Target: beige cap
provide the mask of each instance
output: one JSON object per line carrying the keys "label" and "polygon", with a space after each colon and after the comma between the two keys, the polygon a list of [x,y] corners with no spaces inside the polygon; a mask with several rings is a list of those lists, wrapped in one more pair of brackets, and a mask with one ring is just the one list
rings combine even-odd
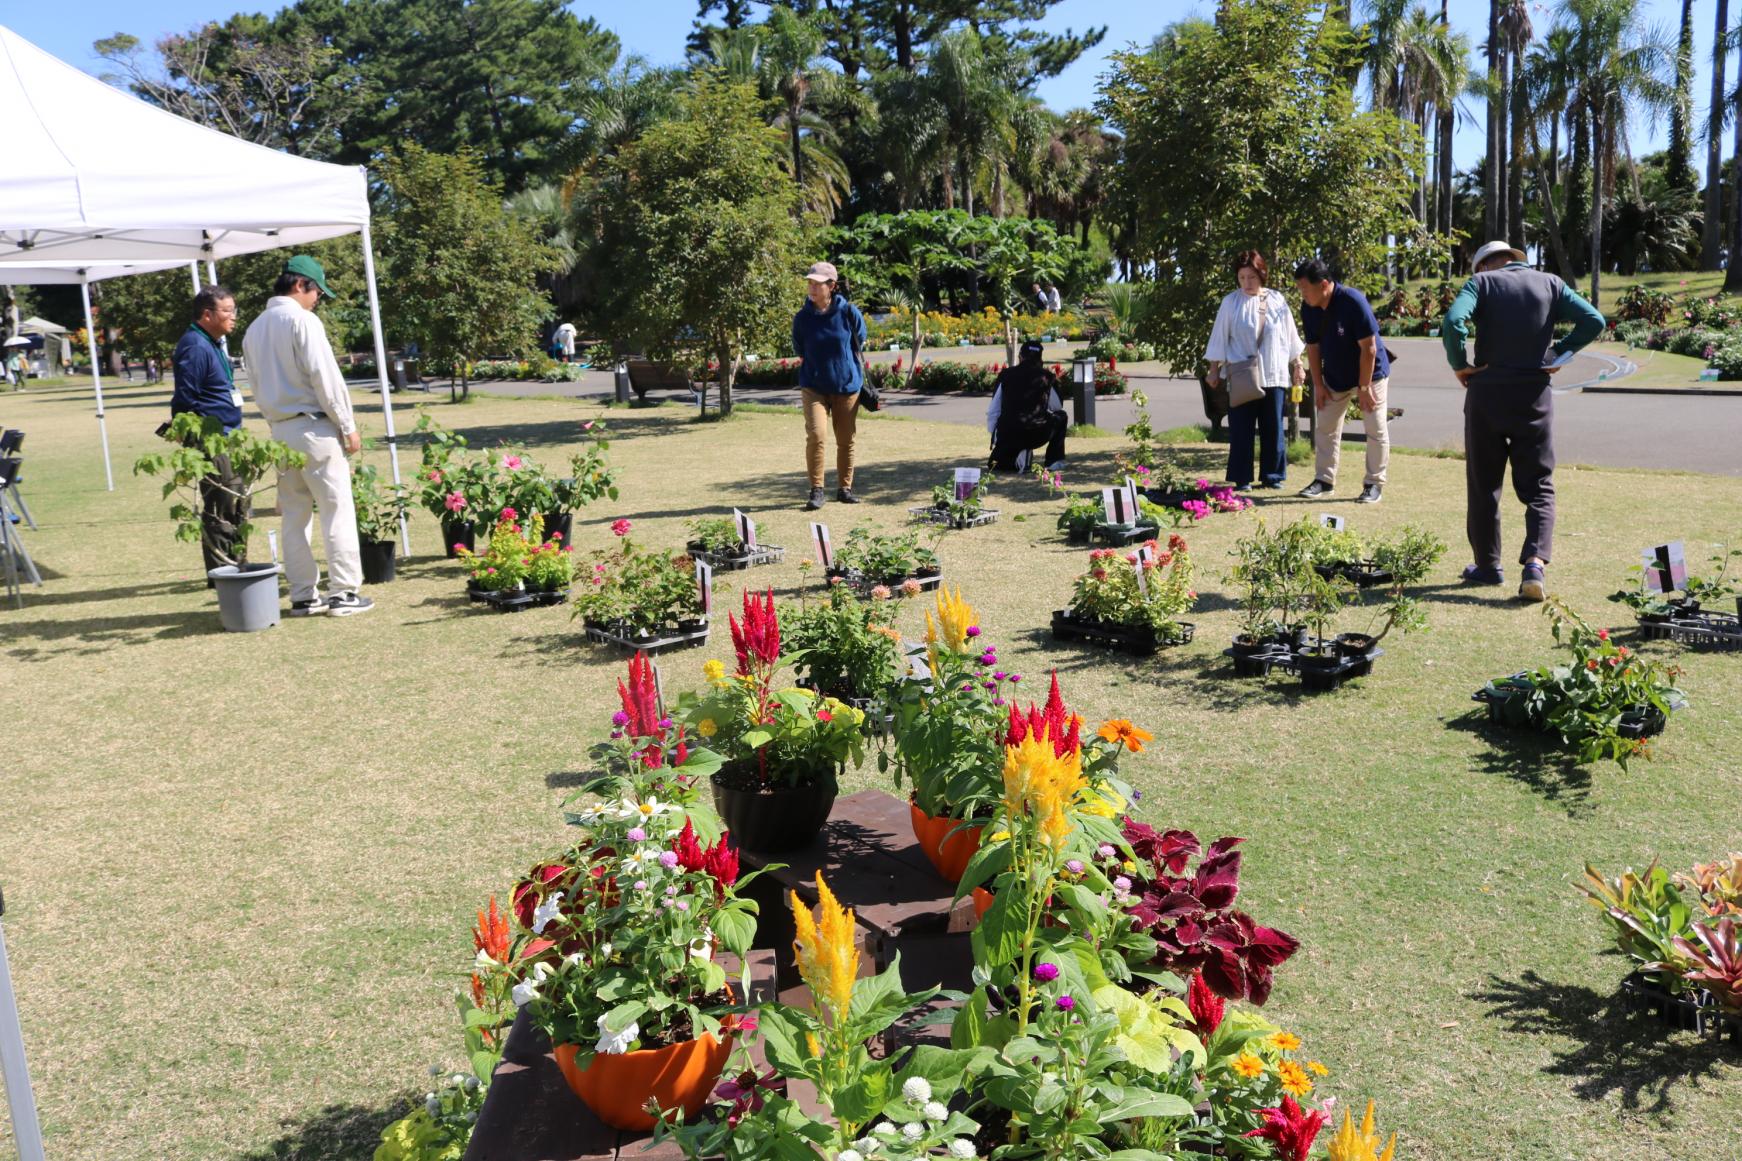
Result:
{"label": "beige cap", "polygon": [[1512,259],[1521,262],[1527,262],[1528,258],[1524,252],[1511,246],[1505,241],[1490,241],[1477,250],[1471,261],[1472,270],[1479,269],[1483,262],[1498,253],[1508,253]]}
{"label": "beige cap", "polygon": [[806,276],[808,281],[825,282],[831,282],[838,281],[838,272],[836,267],[831,263],[825,261],[814,263],[809,269]]}

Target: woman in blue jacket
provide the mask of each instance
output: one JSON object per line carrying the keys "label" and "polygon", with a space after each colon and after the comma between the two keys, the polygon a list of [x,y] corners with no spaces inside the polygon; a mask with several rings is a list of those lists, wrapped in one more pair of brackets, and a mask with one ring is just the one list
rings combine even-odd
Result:
{"label": "woman in blue jacket", "polygon": [[810,487],[807,510],[818,510],[824,503],[824,427],[832,426],[836,447],[837,501],[850,504],[859,502],[852,492],[856,419],[863,379],[861,355],[867,336],[865,320],[857,308],[835,293],[839,273],[833,263],[816,262],[807,273],[808,303],[795,314],[791,345],[801,362],[799,377],[806,427],[806,456]]}

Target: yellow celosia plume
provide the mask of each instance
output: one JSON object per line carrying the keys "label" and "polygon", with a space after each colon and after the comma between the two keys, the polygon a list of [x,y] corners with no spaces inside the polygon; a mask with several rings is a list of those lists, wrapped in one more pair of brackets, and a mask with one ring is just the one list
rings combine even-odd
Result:
{"label": "yellow celosia plume", "polygon": [[1357,1131],[1347,1106],[1341,1128],[1330,1141],[1328,1161],[1394,1161],[1396,1137],[1394,1132],[1381,1152],[1374,1116],[1374,1102],[1369,1100],[1362,1126]]}
{"label": "yellow celosia plume", "polygon": [[1042,842],[1054,851],[1061,850],[1072,829],[1070,810],[1073,801],[1086,784],[1081,767],[1080,752],[1073,751],[1058,757],[1051,740],[1042,731],[1037,731],[1017,744],[1006,747],[1003,774],[1005,788],[1004,803],[1012,818],[1027,814],[1037,819]]}
{"label": "yellow celosia plume", "polygon": [[819,902],[818,915],[814,920],[811,911],[794,892],[789,894],[795,925],[795,956],[800,974],[812,993],[820,1014],[825,1009],[833,1012],[834,1023],[838,1024],[847,1018],[859,966],[859,955],[853,911],[841,907],[819,872],[817,883]]}
{"label": "yellow celosia plume", "polygon": [[926,613],[926,643],[932,646],[940,644],[954,652],[963,652],[968,638],[967,631],[978,622],[975,610],[961,597],[959,587],[952,591],[939,586],[935,602],[936,620],[931,610]]}

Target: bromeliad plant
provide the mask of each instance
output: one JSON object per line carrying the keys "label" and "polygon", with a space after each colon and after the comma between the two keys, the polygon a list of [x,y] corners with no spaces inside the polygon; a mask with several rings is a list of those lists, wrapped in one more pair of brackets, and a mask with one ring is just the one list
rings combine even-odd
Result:
{"label": "bromeliad plant", "polygon": [[[199,542],[221,566],[246,564],[253,491],[269,472],[281,472],[304,466],[307,457],[278,441],[260,439],[242,428],[226,433],[218,420],[185,411],[172,419],[163,438],[180,446],[173,453],[149,453],[136,460],[133,473],[165,477],[162,498],[179,497],[170,510],[178,541]],[[215,492],[219,501],[207,512],[202,495],[209,490]]]}
{"label": "bromeliad plant", "polygon": [[1069,610],[1080,617],[1117,625],[1150,627],[1160,636],[1177,637],[1180,618],[1190,610],[1197,596],[1191,586],[1192,564],[1186,540],[1178,534],[1171,534],[1164,548],[1152,539],[1139,546],[1122,549],[1101,549],[1090,552],[1090,568],[1076,579]]}
{"label": "bromeliad plant", "polygon": [[[866,1044],[939,994],[936,988],[909,995],[901,987],[899,958],[881,974],[861,980],[853,911],[842,907],[819,874],[817,914],[792,894],[796,962],[811,997],[808,1007],[766,1004],[757,1013],[757,1026],[771,1071],[758,1075],[753,1065],[716,1091],[729,1105],[719,1116],[686,1126],[662,1125],[655,1139],[675,1138],[688,1158],[730,1161],[770,1161],[823,1158],[854,1160],[978,1156],[972,1137],[980,1126],[947,1104],[972,1064],[975,1054],[923,1045],[886,1057],[872,1057]],[[776,1080],[808,1082],[829,1119],[815,1120],[772,1086]]]}
{"label": "bromeliad plant", "polygon": [[756,789],[809,784],[836,778],[843,764],[861,762],[864,753],[863,712],[836,699],[802,687],[774,688],[778,674],[792,663],[781,654],[781,632],[771,590],[760,596],[746,592],[742,597],[742,617],[728,617],[737,665],[729,677],[718,662],[708,662],[709,689],[701,695],[687,694],[679,701],[682,719],[713,749],[748,778]]}
{"label": "bromeliad plant", "polygon": [[1606,916],[1618,948],[1633,960],[1638,970],[1671,994],[1705,987],[1720,1003],[1742,1009],[1742,953],[1737,944],[1737,919],[1742,916],[1742,855],[1732,853],[1726,859],[1695,865],[1690,873],[1672,876],[1654,860],[1642,873],[1631,868],[1610,879],[1587,864],[1580,891]]}

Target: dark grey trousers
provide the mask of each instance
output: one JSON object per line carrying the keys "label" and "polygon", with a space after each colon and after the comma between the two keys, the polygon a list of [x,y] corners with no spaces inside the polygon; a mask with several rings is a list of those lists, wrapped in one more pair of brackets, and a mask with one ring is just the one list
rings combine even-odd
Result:
{"label": "dark grey trousers", "polygon": [[1468,387],[1465,405],[1465,442],[1467,490],[1467,535],[1476,565],[1499,567],[1502,560],[1500,501],[1507,468],[1511,466],[1513,490],[1525,508],[1525,539],[1518,558],[1521,565],[1536,556],[1546,563],[1551,558],[1555,511],[1555,494],[1552,476],[1555,461],[1552,440],[1553,392],[1547,385],[1484,384],[1479,377]]}

